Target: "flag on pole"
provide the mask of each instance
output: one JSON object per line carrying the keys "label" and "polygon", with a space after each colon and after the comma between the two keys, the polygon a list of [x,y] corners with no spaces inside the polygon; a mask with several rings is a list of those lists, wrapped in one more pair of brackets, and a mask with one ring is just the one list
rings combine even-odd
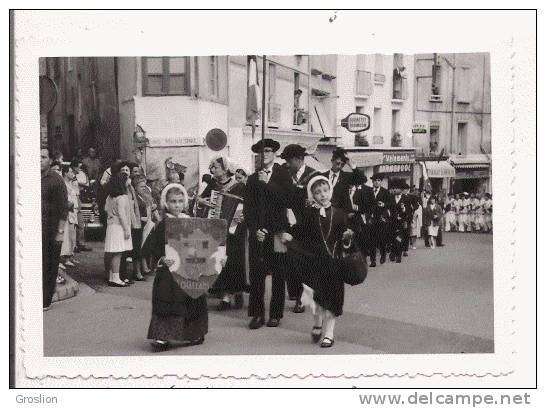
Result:
{"label": "flag on pole", "polygon": [[248,81],[247,98],[246,115],[247,123],[250,123],[252,127],[252,138],[254,138],[256,124],[256,120],[260,117],[261,105],[261,92],[258,79],[257,59],[255,55],[247,57],[248,64]]}

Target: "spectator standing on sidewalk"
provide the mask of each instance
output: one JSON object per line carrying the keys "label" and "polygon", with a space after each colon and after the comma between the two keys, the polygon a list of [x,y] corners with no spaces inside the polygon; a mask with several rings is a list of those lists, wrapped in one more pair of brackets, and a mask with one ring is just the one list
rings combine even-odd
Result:
{"label": "spectator standing on sidewalk", "polygon": [[76,227],[78,223],[77,215],[78,211],[78,192],[74,184],[75,174],[71,165],[62,165],[62,176],[67,190],[68,208],[68,212],[64,230],[64,236],[61,251],[62,262],[59,266],[63,269],[68,266],[69,267],[76,266],[73,257],[76,244]]}
{"label": "spectator standing on sidewalk", "polygon": [[50,307],[55,288],[62,243],[64,235],[65,224],[68,213],[67,191],[66,186],[61,176],[50,169],[51,160],[47,149],[41,149],[40,155],[41,173],[41,193],[42,225],[42,271],[43,307],[45,311]]}
{"label": "spectator standing on sidewalk", "polygon": [[101,161],[99,157],[97,157],[96,149],[91,146],[88,150],[88,157],[83,158],[82,162],[87,170],[87,174],[90,180],[98,180],[99,172],[101,164]]}

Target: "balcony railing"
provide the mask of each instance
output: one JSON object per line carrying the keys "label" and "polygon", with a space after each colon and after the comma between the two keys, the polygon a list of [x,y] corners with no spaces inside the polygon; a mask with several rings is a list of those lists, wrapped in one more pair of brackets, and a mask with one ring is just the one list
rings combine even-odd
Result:
{"label": "balcony railing", "polygon": [[373,94],[373,83],[371,77],[371,72],[366,71],[362,71],[358,70],[360,71],[356,71],[356,95],[361,96],[369,96]]}

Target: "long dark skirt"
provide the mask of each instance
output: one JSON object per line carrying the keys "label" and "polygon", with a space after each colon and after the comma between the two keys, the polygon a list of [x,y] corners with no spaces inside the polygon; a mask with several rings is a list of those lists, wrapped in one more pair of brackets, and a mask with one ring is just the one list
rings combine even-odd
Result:
{"label": "long dark skirt", "polygon": [[293,266],[290,273],[294,273],[302,282],[314,290],[314,301],[323,308],[332,312],[335,316],[339,316],[343,314],[344,294],[344,283],[338,265],[335,260],[330,257],[318,256],[308,253],[294,252],[290,251],[289,259]]}
{"label": "long dark skirt", "polygon": [[228,234],[226,245],[226,253],[227,257],[226,264],[212,288],[210,293],[221,294],[231,294],[249,291],[247,283],[245,270],[246,266],[246,252],[245,248],[246,242],[246,228],[237,227],[235,234]]}
{"label": "long dark skirt", "polygon": [[196,299],[189,296],[179,287],[168,268],[162,266],[157,270],[154,282],[152,296],[152,317],[148,332],[148,339],[152,339],[170,341],[192,341],[204,336],[208,331],[208,315],[206,297],[202,296]]}

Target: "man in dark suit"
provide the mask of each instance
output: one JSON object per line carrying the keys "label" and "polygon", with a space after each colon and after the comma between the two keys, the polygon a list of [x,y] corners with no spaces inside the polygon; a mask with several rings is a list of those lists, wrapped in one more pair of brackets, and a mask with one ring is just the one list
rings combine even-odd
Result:
{"label": "man in dark suit", "polygon": [[408,256],[409,244],[409,238],[411,235],[411,230],[412,228],[411,223],[413,219],[414,212],[419,208],[419,196],[410,193],[410,186],[406,182],[402,182],[402,195],[404,198],[407,208],[409,212],[411,222],[410,222],[407,233],[408,239],[404,244],[403,251],[403,256]]}
{"label": "man in dark suit", "polygon": [[290,175],[286,168],[274,163],[276,153],[280,147],[279,143],[271,139],[264,139],[253,145],[251,150],[255,153],[263,154],[263,168],[249,176],[246,188],[244,207],[244,218],[249,230],[250,290],[248,313],[252,318],[249,325],[249,329],[257,329],[264,325],[265,317],[265,307],[264,303],[265,279],[269,270],[272,276],[272,295],[270,305],[269,319],[267,324],[270,328],[278,326],[283,315],[285,295],[285,282],[287,258],[286,249],[281,240],[281,235],[289,228],[287,213],[287,209],[289,202],[289,193],[293,187]]}
{"label": "man in dark suit", "polygon": [[[290,144],[285,147],[280,157],[285,160],[289,172],[292,178],[293,188],[290,192],[289,217],[289,223],[293,224],[301,220],[303,208],[305,207],[307,195],[307,184],[313,177],[319,174],[316,170],[310,167],[305,164],[306,149],[298,144]],[[295,276],[288,271],[286,279],[289,297],[290,300],[295,300],[294,313],[303,313],[306,307],[301,304],[301,296],[303,292],[303,287],[302,282],[295,278]]]}
{"label": "man in dark suit", "polygon": [[388,221],[390,217],[390,212],[389,210],[392,198],[390,194],[385,188],[381,187],[381,183],[383,178],[381,175],[377,174],[372,177],[373,186],[372,191],[373,199],[371,213],[370,226],[372,237],[372,243],[370,257],[370,267],[376,266],[376,250],[379,249],[380,253],[380,263],[382,264],[386,262],[386,251],[388,240]]}
{"label": "man in dark suit", "polygon": [[391,225],[389,239],[389,245],[391,249],[390,256],[390,260],[400,263],[402,254],[407,257],[407,251],[409,244],[410,229],[413,215],[412,204],[408,195],[402,194],[407,185],[403,180],[395,179],[390,182],[391,192],[391,199],[389,208],[391,217]]}
{"label": "man in dark suit", "polygon": [[[329,179],[330,182],[333,187],[332,204],[334,206],[343,209],[348,213],[355,211],[354,204],[351,200],[350,195],[351,186],[365,183],[366,179],[363,173],[355,166],[351,162],[345,151],[341,148],[336,148],[332,154],[330,170],[320,174]],[[346,172],[341,170],[347,165],[352,169],[352,172]]]}

